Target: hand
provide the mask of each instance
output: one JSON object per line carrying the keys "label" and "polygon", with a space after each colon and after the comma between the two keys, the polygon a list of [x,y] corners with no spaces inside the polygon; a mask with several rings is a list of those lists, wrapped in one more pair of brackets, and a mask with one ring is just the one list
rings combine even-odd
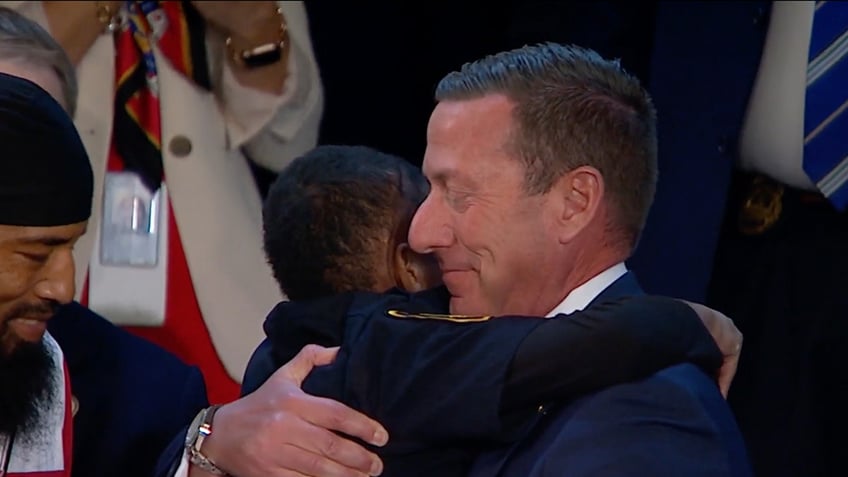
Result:
{"label": "hand", "polygon": [[717,311],[700,304],[689,302],[685,302],[694,309],[713,338],[721,351],[724,359],[718,375],[718,382],[722,395],[726,398],[737,369],[742,346],[743,335],[735,326],[730,318]]}
{"label": "hand", "polygon": [[271,1],[195,1],[191,3],[209,23],[221,29],[228,34],[243,39],[252,39],[270,34],[276,37],[279,33],[280,23],[276,12],[277,2]]}
{"label": "hand", "polygon": [[213,432],[204,443],[202,450],[207,457],[229,473],[241,477],[288,477],[292,476],[355,477],[376,476],[382,472],[382,463],[377,456],[355,443],[337,435],[333,431],[338,431],[378,446],[385,445],[388,439],[387,431],[377,422],[335,401],[306,394],[300,388],[302,382],[314,367],[329,364],[334,360],[338,349],[308,345],[294,358],[278,370],[255,392],[220,408],[215,416]]}

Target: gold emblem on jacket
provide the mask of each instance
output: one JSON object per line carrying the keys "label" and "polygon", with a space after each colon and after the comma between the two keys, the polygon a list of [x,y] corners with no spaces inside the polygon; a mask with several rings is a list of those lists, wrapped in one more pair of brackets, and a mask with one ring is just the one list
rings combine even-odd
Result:
{"label": "gold emblem on jacket", "polygon": [[447,314],[425,313],[414,313],[398,310],[387,310],[387,315],[394,318],[407,319],[435,320],[442,321],[447,321],[459,323],[463,323],[484,322],[490,320],[493,316],[485,315],[465,315]]}
{"label": "gold emblem on jacket", "polygon": [[763,233],[772,227],[778,220],[782,212],[782,202],[784,189],[782,185],[764,177],[757,177],[753,181],[745,200],[742,205],[738,219],[739,230],[746,235],[755,235]]}

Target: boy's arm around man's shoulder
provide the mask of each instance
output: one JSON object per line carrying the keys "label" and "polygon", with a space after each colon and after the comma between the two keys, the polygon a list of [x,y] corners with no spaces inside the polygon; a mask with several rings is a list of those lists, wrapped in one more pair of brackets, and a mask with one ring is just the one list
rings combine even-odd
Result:
{"label": "boy's arm around man's shoulder", "polygon": [[407,300],[353,308],[339,359],[344,367],[343,402],[375,418],[389,429],[393,443],[408,439],[413,442],[471,439],[501,442],[514,440],[540,403],[567,400],[609,385],[645,377],[671,364],[692,361],[713,372],[721,363],[721,354],[693,309],[678,300],[655,297],[630,297],[589,307],[583,311],[555,319],[524,317],[463,317],[441,314],[431,300],[419,309],[415,294]]}

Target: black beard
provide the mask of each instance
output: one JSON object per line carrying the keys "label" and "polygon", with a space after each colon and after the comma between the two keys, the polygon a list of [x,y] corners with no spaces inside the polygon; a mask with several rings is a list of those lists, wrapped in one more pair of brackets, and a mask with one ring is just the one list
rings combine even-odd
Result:
{"label": "black beard", "polygon": [[31,432],[37,423],[43,405],[51,388],[51,371],[53,361],[43,340],[37,343],[18,342],[12,352],[7,354],[0,351],[0,434]]}

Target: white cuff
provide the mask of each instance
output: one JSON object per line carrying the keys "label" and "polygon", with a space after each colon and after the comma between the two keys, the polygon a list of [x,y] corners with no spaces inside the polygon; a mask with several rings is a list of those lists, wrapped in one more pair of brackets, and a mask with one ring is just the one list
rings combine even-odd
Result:
{"label": "white cuff", "polygon": [[188,451],[184,451],[182,459],[180,465],[175,473],[172,477],[187,477],[190,465],[189,460],[189,456]]}

